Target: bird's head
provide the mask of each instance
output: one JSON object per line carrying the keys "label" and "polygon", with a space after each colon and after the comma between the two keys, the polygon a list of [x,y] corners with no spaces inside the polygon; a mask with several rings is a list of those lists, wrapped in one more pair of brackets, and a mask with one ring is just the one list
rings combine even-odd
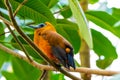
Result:
{"label": "bird's head", "polygon": [[51,23],[47,22],[43,23],[38,24],[40,25],[34,26],[30,26],[30,27],[35,29],[35,31],[39,32],[40,31],[41,32],[50,30],[51,31],[56,31],[54,27]]}
{"label": "bird's head", "polygon": [[30,26],[30,27],[35,29],[34,34],[34,41],[37,45],[38,44],[41,37],[42,35],[43,37],[43,34],[50,32],[48,31],[52,31],[56,32],[55,28],[54,27],[51,23],[47,22],[43,23],[42,23],[36,26]]}

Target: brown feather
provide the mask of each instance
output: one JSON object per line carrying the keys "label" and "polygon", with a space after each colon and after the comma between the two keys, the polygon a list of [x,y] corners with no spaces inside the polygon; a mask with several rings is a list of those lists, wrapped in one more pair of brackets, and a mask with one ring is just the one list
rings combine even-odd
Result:
{"label": "brown feather", "polygon": [[48,22],[46,22],[46,26],[45,26],[41,28],[36,29],[34,33],[34,42],[45,54],[48,58],[52,60],[57,64],[61,64],[67,68],[71,67],[70,66],[74,68],[75,70],[75,66],[73,58],[73,49],[70,43],[64,38],[59,34],[58,34],[53,26]]}

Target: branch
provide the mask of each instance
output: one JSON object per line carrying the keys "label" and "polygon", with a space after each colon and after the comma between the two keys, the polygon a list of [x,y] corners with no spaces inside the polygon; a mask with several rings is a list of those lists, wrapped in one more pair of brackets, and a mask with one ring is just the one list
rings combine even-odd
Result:
{"label": "branch", "polygon": [[24,0],[17,8],[14,13],[13,16],[15,17],[17,13],[20,9],[28,0]]}
{"label": "branch", "polygon": [[5,23],[7,27],[11,33],[15,40],[19,45],[20,47],[23,51],[28,59],[28,60],[33,61],[29,56],[27,51],[23,45],[22,45],[21,41],[20,41],[12,30],[10,26],[9,25]]}
{"label": "branch", "polygon": [[[9,25],[4,22],[7,27],[14,38],[15,40],[19,45],[29,60],[32,61],[32,60],[29,56],[27,51],[24,47],[21,42],[17,37]],[[2,16],[1,13],[0,15]]]}
{"label": "branch", "polygon": [[68,5],[67,7],[65,7],[61,9],[60,10],[53,13],[53,14],[57,14],[61,12],[69,9]]}
{"label": "branch", "polygon": [[4,18],[0,15],[0,19],[5,23],[11,26],[13,26],[13,24],[11,22]]}
{"label": "branch", "polygon": [[[51,66],[45,65],[40,64],[34,61],[32,62],[28,60],[28,58],[10,49],[6,47],[1,44],[0,45],[0,49],[8,53],[9,54],[10,54],[21,59],[25,61],[31,65],[39,69],[40,70],[51,70],[55,71],[56,69]],[[71,72],[78,72],[82,73],[93,74],[107,76],[111,76],[116,74],[120,74],[120,71],[113,71],[103,70],[93,69],[82,67],[80,67],[78,68],[74,69],[76,70],[72,69],[68,70]]]}
{"label": "branch", "polygon": [[[81,46],[79,55],[80,55],[81,66],[84,67],[90,68],[90,50],[87,44],[83,38],[81,36]],[[81,76],[83,80],[91,80],[91,75],[90,74],[82,73],[81,72]]]}
{"label": "branch", "polygon": [[[44,65],[38,63],[34,61],[30,62],[32,61],[28,60],[28,58],[10,49],[6,47],[1,44],[0,45],[0,49],[8,53],[9,54],[10,54],[23,60],[27,62],[33,66],[41,70],[45,70],[43,69],[49,70],[50,67],[48,67]],[[54,67],[50,68],[53,69],[53,68]],[[47,67],[47,68],[46,69],[46,67]]]}
{"label": "branch", "polygon": [[13,14],[12,9],[8,0],[4,0],[5,2],[5,4],[8,10],[10,19],[11,19],[12,23],[14,27],[24,40],[37,52],[44,60],[48,62],[58,70],[65,75],[69,77],[74,80],[82,80],[78,78],[77,77],[72,75],[73,74],[68,73],[67,71],[62,68],[60,68],[56,65],[47,57],[46,56],[39,48],[35,45],[29,37],[25,35],[23,31],[21,30],[16,21],[14,18]]}

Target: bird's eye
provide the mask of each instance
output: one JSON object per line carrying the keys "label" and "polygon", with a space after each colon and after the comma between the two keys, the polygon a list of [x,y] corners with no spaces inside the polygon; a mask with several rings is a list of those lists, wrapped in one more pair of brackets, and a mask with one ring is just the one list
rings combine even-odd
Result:
{"label": "bird's eye", "polygon": [[37,26],[40,28],[41,28],[45,26],[45,25],[46,24],[42,23]]}

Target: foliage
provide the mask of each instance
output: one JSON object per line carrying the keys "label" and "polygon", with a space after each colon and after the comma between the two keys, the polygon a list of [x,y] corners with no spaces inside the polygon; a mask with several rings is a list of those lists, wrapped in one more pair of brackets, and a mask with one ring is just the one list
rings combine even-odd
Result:
{"label": "foliage", "polygon": [[[24,32],[32,39],[33,39],[33,32],[34,30],[29,28],[27,25],[30,23],[32,23],[36,24],[47,21],[51,22],[55,27],[58,33],[59,33],[67,39],[72,45],[74,49],[74,53],[76,54],[79,52],[81,41],[81,35],[85,38],[89,46],[92,46],[92,40],[93,38],[93,51],[97,54],[99,58],[96,62],[96,65],[100,68],[104,69],[111,65],[114,60],[117,59],[117,54],[116,49],[111,42],[106,36],[106,34],[103,34],[98,31],[93,29],[89,30],[86,21],[84,20],[86,15],[88,20],[89,20],[95,24],[102,28],[102,29],[106,30],[110,32],[117,37],[120,38],[120,13],[120,9],[114,8],[110,9],[113,11],[112,14],[107,13],[109,12],[91,10],[86,12],[85,15],[81,10],[80,12],[79,6],[76,10],[77,7],[72,4],[72,0],[68,0],[70,1],[70,8],[67,3],[64,5],[61,4],[61,7],[57,7],[60,6],[60,0],[28,0],[18,12],[16,17],[15,17],[19,25]],[[41,72],[37,69],[22,60],[16,58],[12,56],[1,50],[0,51],[0,66],[2,75],[8,80],[36,80],[38,79]],[[20,47],[18,45],[13,38],[11,34],[7,34],[5,30],[6,26],[1,21],[0,24],[0,43],[13,50],[16,50],[21,51]],[[44,62],[40,56],[30,48],[29,44],[25,43],[25,41],[18,35],[16,31],[13,32],[17,34],[18,39],[23,43],[23,45],[27,50],[29,54],[32,58],[40,63]],[[0,0],[0,13],[5,19],[9,20],[6,8],[3,0]],[[11,5],[13,9],[14,12],[18,6],[23,0],[10,0]],[[64,75],[61,74],[57,75],[53,72],[49,73],[51,79],[53,80],[53,75],[56,80],[63,80],[64,76]],[[5,62],[9,62],[11,64],[7,66],[6,70],[2,70],[2,66],[3,68]],[[58,15],[63,17],[63,19],[59,18],[60,17],[55,17],[56,13],[55,14],[56,9],[59,9],[58,14]],[[94,4],[99,0],[90,0],[90,3]],[[7,71],[8,66],[9,67],[12,66],[12,72]],[[105,57],[103,58],[105,59],[101,59],[101,56]],[[74,21],[73,16],[74,15],[75,20],[77,21]],[[3,34],[6,33],[7,35]],[[91,38],[92,35],[92,39]]]}
{"label": "foliage", "polygon": [[13,72],[2,71],[2,73],[6,78],[8,80],[14,80],[12,79],[19,80],[37,80],[40,74],[40,71],[27,63],[24,61],[20,59],[13,57],[12,60],[12,64]]}
{"label": "foliage", "polygon": [[93,47],[92,44],[91,34],[88,27],[87,21],[80,6],[77,6],[80,4],[75,0],[69,0],[70,7],[72,11],[73,15],[76,20],[76,22],[78,25],[80,31],[79,31],[81,36],[86,42],[88,44],[89,48],[92,48]]}

